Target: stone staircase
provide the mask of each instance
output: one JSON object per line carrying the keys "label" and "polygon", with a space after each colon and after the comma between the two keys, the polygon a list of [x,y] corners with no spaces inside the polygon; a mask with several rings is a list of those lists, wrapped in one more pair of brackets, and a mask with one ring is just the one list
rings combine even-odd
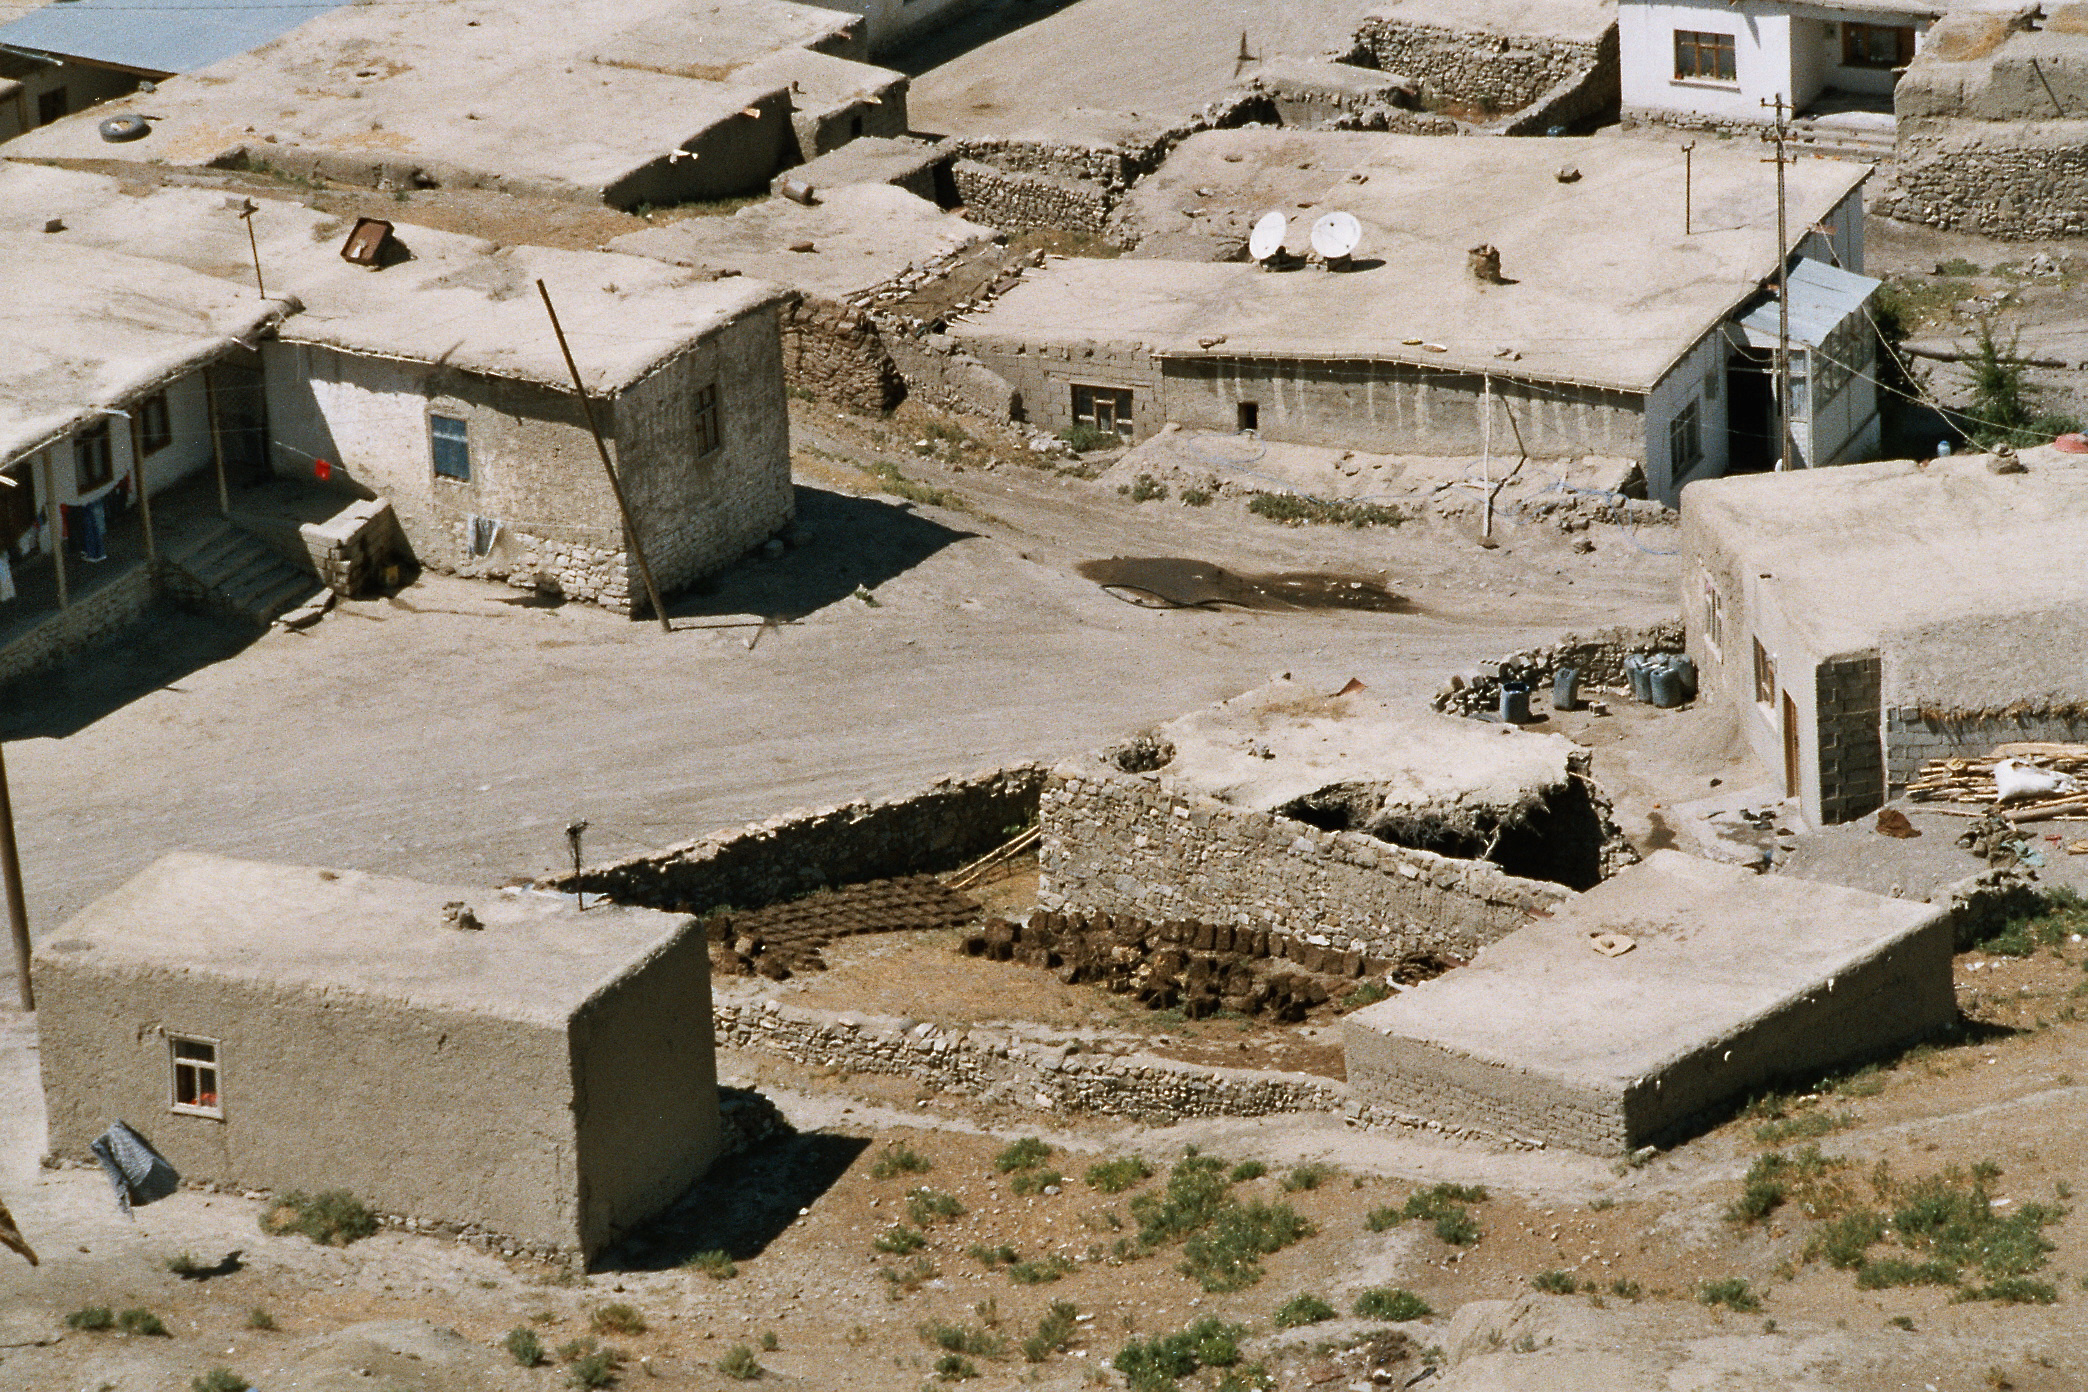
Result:
{"label": "stone staircase", "polygon": [[232,523],[219,520],[186,550],[169,559],[202,590],[202,597],[218,609],[264,628],[292,609],[312,609],[327,591],[311,572],[299,569],[263,541]]}

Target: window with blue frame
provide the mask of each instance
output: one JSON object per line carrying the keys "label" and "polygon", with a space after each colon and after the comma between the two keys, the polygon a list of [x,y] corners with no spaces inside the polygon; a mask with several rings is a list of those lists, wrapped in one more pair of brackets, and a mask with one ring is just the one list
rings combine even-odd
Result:
{"label": "window with blue frame", "polygon": [[471,477],[471,462],[466,421],[431,413],[429,420],[432,459],[435,475],[468,482]]}

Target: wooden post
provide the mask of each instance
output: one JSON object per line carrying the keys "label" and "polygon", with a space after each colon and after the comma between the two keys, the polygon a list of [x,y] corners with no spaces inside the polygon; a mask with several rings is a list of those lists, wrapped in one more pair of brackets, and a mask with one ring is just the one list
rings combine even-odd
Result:
{"label": "wooden post", "polygon": [[204,376],[208,420],[221,516],[229,516],[229,497],[222,438],[219,404],[211,369],[206,366]]}
{"label": "wooden post", "polygon": [[129,418],[132,455],[132,479],[137,492],[145,550],[148,561],[156,560],[157,554],[144,463],[141,428],[134,412]]}
{"label": "wooden post", "polygon": [[1691,141],[1683,144],[1681,148],[1685,156],[1685,237],[1693,233],[1693,153],[1695,142]]}
{"label": "wooden post", "polygon": [[1481,423],[1483,462],[1483,475],[1487,488],[1483,518],[1482,537],[1490,538],[1493,530],[1494,492],[1491,486],[1491,459],[1492,407],[1491,380],[1490,374],[1482,374]]}
{"label": "wooden post", "polygon": [[55,473],[51,458],[51,450],[47,448],[41,455],[44,479],[44,493],[51,534],[54,544],[53,550],[59,609],[63,610],[69,606],[68,584],[65,561],[62,513],[55,488]]}
{"label": "wooden post", "polygon": [[1787,224],[1786,143],[1787,136],[1784,98],[1779,94],[1771,101],[1765,100],[1762,105],[1773,106],[1776,176],[1777,218],[1777,296],[1779,303],[1779,333],[1775,361],[1779,406],[1780,447],[1776,471],[1787,472],[1792,468],[1792,417],[1789,327],[1788,265],[1789,253]]}
{"label": "wooden post", "polygon": [[34,1011],[35,1003],[30,971],[30,943],[26,910],[4,760],[4,752],[0,752],[0,880],[4,880],[5,899],[16,964],[19,994],[23,1011]]}
{"label": "wooden post", "polygon": [[579,399],[587,425],[593,437],[624,527],[627,540],[639,568],[648,598],[664,632],[672,633],[671,624],[657,589],[616,471],[612,463],[581,377],[560,324],[544,281],[539,278],[537,285]]}

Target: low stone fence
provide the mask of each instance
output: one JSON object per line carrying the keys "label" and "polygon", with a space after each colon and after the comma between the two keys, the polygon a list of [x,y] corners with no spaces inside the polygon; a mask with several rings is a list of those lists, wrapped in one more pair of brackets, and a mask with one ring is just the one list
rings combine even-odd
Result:
{"label": "low stone fence", "polygon": [[[816,810],[799,810],[666,849],[583,869],[577,887],[625,903],[694,914],[725,907],[752,909],[831,886],[955,869],[1005,842],[1035,817],[1045,774],[1044,766],[1026,764],[940,780],[913,795],[882,801],[861,800]],[[566,890],[576,888],[573,874],[548,877],[547,885]]]}
{"label": "low stone fence", "polygon": [[[144,617],[164,577],[169,581],[180,573],[165,562],[142,564],[76,600],[63,610],[55,610],[0,647],[0,692],[12,684],[51,667]],[[181,598],[178,588],[170,583],[167,588]]]}
{"label": "low stone fence", "polygon": [[1069,767],[1053,770],[1042,792],[1039,906],[1047,911],[1098,911],[1156,919],[1200,919],[1305,939],[1337,951],[1391,959],[1422,953],[1461,958],[1573,896],[1563,885],[1511,876],[1486,861],[1453,859],[1347,831],[1327,831],[1272,813],[1244,811],[1211,797],[1173,792],[1157,774],[1095,774]]}
{"label": "low stone fence", "polygon": [[1492,113],[1511,113],[1533,105],[1560,84],[1598,67],[1606,59],[1613,74],[1616,66],[1616,32],[1614,24],[1600,40],[1580,41],[1539,36],[1463,31],[1435,25],[1408,22],[1380,15],[1367,18],[1355,33],[1358,46],[1366,50],[1379,68],[1420,79],[1431,96]]}
{"label": "low stone fence", "polygon": [[1487,128],[1482,133],[1510,136],[1543,136],[1557,128],[1571,132],[1617,114],[1621,101],[1621,74],[1618,46],[1618,31],[1612,26],[1599,43],[1594,63],[1561,79],[1509,119]]}
{"label": "low stone fence", "polygon": [[1684,624],[1680,617],[1648,626],[1603,628],[1589,635],[1566,634],[1553,644],[1507,655],[1479,665],[1474,671],[1456,674],[1431,703],[1435,710],[1467,716],[1498,709],[1500,685],[1505,680],[1526,683],[1534,693],[1549,687],[1559,669],[1575,667],[1585,687],[1628,688],[1623,662],[1627,656],[1684,650]]}
{"label": "low stone fence", "polygon": [[1099,234],[1114,200],[1108,189],[1089,182],[1050,174],[995,168],[971,159],[954,161],[952,171],[958,193],[969,216],[1012,233],[1044,228]]}

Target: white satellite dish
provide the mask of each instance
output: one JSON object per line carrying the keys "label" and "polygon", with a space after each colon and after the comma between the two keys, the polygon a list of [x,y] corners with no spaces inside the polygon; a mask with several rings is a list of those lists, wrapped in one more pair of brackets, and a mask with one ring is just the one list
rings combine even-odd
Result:
{"label": "white satellite dish", "polygon": [[1354,216],[1346,212],[1338,211],[1326,214],[1317,220],[1311,231],[1311,242],[1313,249],[1329,262],[1345,259],[1353,253],[1360,241],[1362,228]]}
{"label": "white satellite dish", "polygon": [[1252,230],[1248,244],[1251,257],[1257,262],[1265,262],[1280,253],[1288,227],[1288,218],[1280,211],[1272,211],[1261,217]]}

